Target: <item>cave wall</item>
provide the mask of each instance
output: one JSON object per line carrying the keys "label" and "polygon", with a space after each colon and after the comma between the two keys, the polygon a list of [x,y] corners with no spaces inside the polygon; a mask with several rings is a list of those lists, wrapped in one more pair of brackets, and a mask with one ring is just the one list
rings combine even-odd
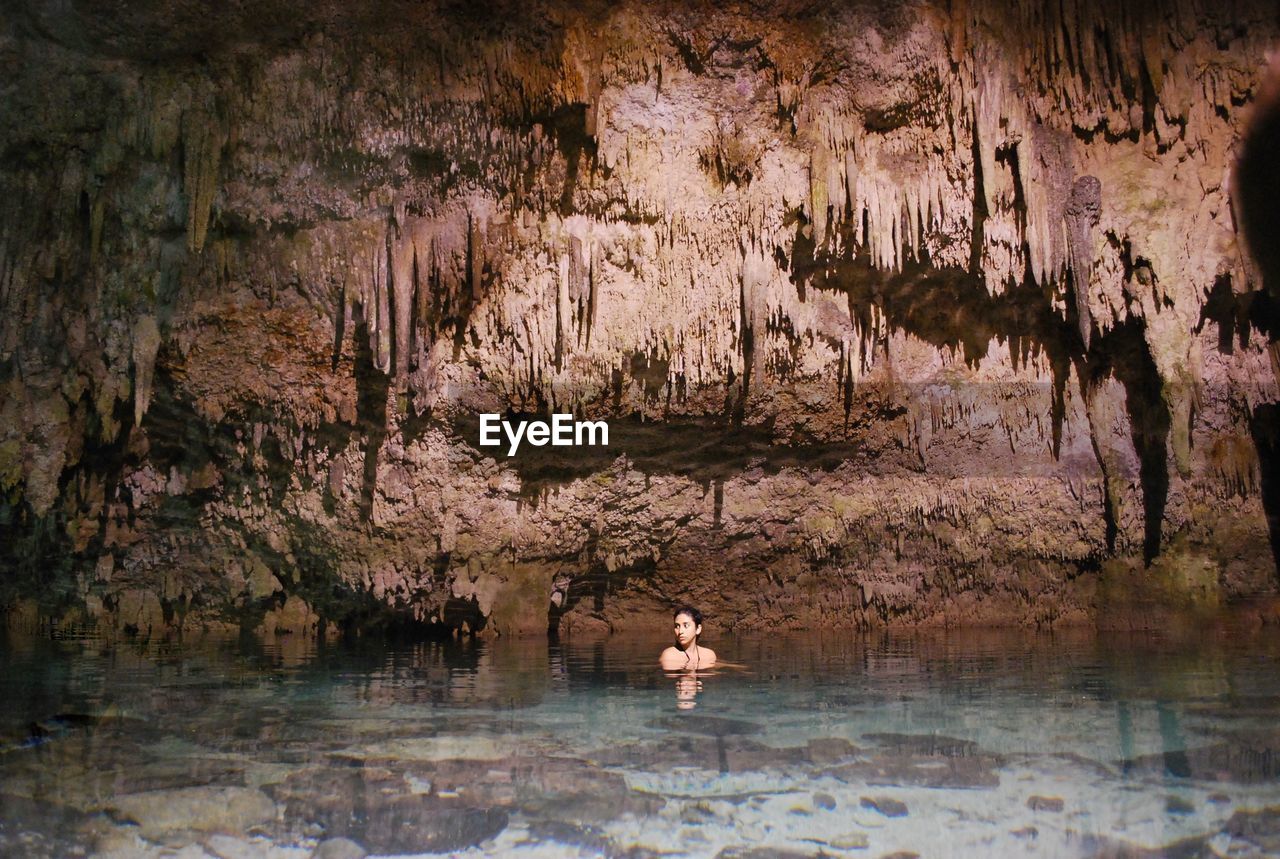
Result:
{"label": "cave wall", "polygon": [[[722,626],[1152,622],[1154,605],[1194,611],[1277,591],[1268,515],[1280,368],[1275,302],[1238,237],[1231,165],[1280,26],[1269,3],[1030,3],[500,4],[263,5],[250,11],[157,3],[110,9],[26,0],[0,26],[0,519],[4,600],[13,617],[55,616],[144,632],[216,624],[286,630],[402,623],[503,633],[654,624],[672,601],[694,599]],[[611,421],[608,450],[523,449],[511,458],[477,446],[479,411],[532,415],[552,410]]]}

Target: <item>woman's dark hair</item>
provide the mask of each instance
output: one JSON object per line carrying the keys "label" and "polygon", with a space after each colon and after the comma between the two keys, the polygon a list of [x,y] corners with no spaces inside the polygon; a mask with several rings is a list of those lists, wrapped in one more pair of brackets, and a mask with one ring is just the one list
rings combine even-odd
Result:
{"label": "woman's dark hair", "polygon": [[703,619],[701,612],[697,609],[691,606],[685,605],[681,605],[676,608],[673,613],[673,620],[682,614],[688,615],[693,621],[695,626],[701,626]]}

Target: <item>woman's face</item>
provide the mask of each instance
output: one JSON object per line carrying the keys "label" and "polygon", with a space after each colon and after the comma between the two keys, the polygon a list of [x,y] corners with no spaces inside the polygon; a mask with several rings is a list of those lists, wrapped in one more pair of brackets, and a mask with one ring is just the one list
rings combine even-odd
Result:
{"label": "woman's face", "polygon": [[674,633],[681,649],[686,649],[693,644],[701,629],[700,625],[696,625],[692,617],[685,613],[679,613],[674,620]]}

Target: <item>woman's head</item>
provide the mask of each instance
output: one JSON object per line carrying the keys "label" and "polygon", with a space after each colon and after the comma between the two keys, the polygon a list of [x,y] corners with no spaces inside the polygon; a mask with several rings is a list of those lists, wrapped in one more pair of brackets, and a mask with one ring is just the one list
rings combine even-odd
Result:
{"label": "woman's head", "polygon": [[700,611],[696,608],[686,604],[678,606],[673,613],[673,619],[677,619],[682,615],[686,615],[696,625],[702,625],[703,617]]}
{"label": "woman's head", "polygon": [[673,611],[674,630],[675,636],[681,648],[685,649],[696,643],[697,636],[701,634],[702,615],[699,610],[691,606],[684,605],[677,608]]}

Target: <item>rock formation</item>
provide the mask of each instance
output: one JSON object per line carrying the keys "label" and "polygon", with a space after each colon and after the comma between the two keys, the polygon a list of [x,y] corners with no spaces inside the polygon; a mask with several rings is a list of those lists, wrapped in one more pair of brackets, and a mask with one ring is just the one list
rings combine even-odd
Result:
{"label": "rock formation", "polygon": [[[1189,613],[1276,591],[1277,303],[1239,240],[1231,168],[1280,28],[1272,3],[989,0],[880,3],[397,3],[133,4],[109,8],[20,0],[0,24],[0,571],[10,615],[85,618],[144,634],[216,624],[296,632],[396,624],[503,634],[648,625],[675,600],[696,600],[719,627],[969,623],[1142,622],[1151,604]],[[609,449],[522,448],[513,458],[477,445],[479,412],[609,419]]]}

